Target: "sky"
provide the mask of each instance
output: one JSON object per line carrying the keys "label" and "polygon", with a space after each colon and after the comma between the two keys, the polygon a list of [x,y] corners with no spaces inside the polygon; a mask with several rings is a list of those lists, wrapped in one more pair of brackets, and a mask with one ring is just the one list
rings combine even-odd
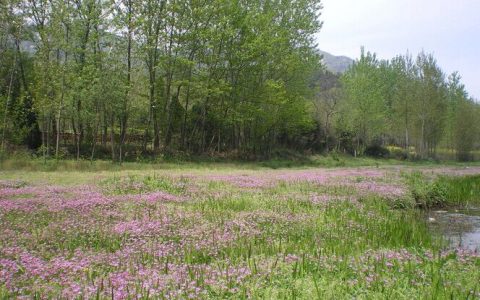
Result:
{"label": "sky", "polygon": [[415,56],[423,50],[434,55],[440,67],[448,74],[458,71],[470,95],[480,101],[480,0],[351,0],[323,0],[323,9],[321,19],[324,23],[322,28],[317,38],[319,48],[335,55],[343,55],[357,59],[360,55],[360,49],[363,45],[367,51],[375,52],[379,58],[388,59],[400,54],[410,53]]}

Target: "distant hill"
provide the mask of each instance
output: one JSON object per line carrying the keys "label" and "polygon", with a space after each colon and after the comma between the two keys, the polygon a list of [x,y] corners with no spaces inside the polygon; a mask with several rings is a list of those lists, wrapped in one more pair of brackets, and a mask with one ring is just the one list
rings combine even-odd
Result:
{"label": "distant hill", "polygon": [[354,60],[348,57],[344,56],[336,56],[324,51],[319,50],[319,54],[323,55],[323,62],[329,71],[333,72],[334,73],[342,73],[346,71],[352,64]]}

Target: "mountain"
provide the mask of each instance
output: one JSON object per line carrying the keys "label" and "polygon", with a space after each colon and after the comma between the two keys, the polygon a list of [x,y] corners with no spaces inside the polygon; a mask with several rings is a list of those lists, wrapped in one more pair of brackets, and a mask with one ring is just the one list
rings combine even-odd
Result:
{"label": "mountain", "polygon": [[322,61],[328,70],[334,73],[343,73],[353,64],[354,60],[348,57],[344,56],[336,56],[324,51],[319,50],[319,53],[323,56],[323,60]]}

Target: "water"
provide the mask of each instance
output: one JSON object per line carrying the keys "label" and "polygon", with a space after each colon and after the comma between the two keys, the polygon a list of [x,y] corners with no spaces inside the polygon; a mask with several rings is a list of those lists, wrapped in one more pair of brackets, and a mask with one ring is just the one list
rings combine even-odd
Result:
{"label": "water", "polygon": [[463,209],[444,211],[431,211],[427,213],[427,220],[431,229],[443,235],[446,240],[449,241],[450,247],[455,248],[461,248],[480,251],[480,208],[470,208],[468,209]]}

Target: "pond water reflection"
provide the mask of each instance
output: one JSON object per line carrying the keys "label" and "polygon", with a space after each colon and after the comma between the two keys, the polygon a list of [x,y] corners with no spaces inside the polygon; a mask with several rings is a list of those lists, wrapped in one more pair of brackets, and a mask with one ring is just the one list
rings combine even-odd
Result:
{"label": "pond water reflection", "polygon": [[443,236],[449,243],[452,248],[461,248],[480,251],[480,208],[470,208],[466,209],[457,209],[446,211],[431,211],[427,213],[427,220],[431,229],[443,235]]}

